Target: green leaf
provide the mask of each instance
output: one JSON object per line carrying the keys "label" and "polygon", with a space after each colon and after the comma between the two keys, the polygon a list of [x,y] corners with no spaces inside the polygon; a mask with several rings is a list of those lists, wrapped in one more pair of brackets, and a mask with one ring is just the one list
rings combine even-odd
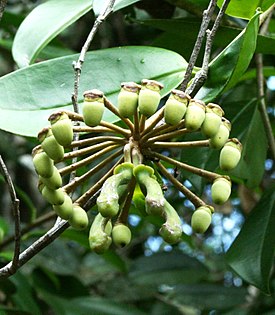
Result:
{"label": "green leaf", "polygon": [[15,305],[23,311],[30,312],[30,314],[36,315],[40,315],[41,313],[40,309],[33,296],[33,291],[31,286],[27,277],[25,277],[22,273],[18,272],[16,274],[11,277],[11,282],[15,285],[17,289],[16,293],[12,295],[12,299]]}
{"label": "green leaf", "polygon": [[[61,109],[72,110],[71,95],[73,91],[74,75],[71,65],[79,55],[71,55],[33,65],[19,70],[0,78],[0,92],[4,101],[0,105],[0,128],[7,131],[22,135],[35,137],[39,131],[48,124],[47,118],[54,111]],[[86,60],[83,66],[79,94],[79,103],[83,102],[83,91],[93,88],[101,89],[111,101],[115,102],[119,91],[121,82],[130,81],[140,82],[143,78],[154,79],[163,83],[165,87],[162,91],[163,96],[179,85],[182,80],[187,63],[181,56],[173,52],[162,49],[143,46],[132,46],[89,52],[86,56]],[[104,120],[111,122],[118,121],[117,117],[106,110]]]}
{"label": "green leaf", "polygon": [[70,299],[70,300],[58,297],[58,296],[50,294],[45,291],[41,291],[40,294],[42,299],[49,305],[50,305],[55,314],[62,315],[88,314],[105,315],[129,315],[127,314],[136,315],[145,315],[145,313],[139,310],[133,305],[128,305],[124,303],[123,304],[113,300],[104,298],[96,297],[82,297]]}
{"label": "green leaf", "polygon": [[248,291],[244,288],[229,287],[225,287],[221,285],[208,283],[199,283],[201,284],[181,285],[177,285],[171,290],[167,291],[167,298],[171,301],[185,305],[194,306],[202,310],[225,310],[234,306],[243,304],[244,299]]}
{"label": "green leaf", "polygon": [[275,244],[275,235],[274,231],[275,221],[275,187],[274,185],[265,191],[262,197],[245,222],[239,234],[231,246],[226,255],[226,260],[230,267],[246,281],[257,287],[265,293],[269,293],[269,278],[273,263]]}
{"label": "green leaf", "polygon": [[[231,0],[226,10],[226,14],[232,16],[239,18],[248,19],[250,19],[254,14],[257,8],[259,7],[264,11],[268,9],[273,3],[274,5],[274,0],[250,0],[249,2],[246,0]],[[224,0],[218,0],[217,4],[220,8]]]}
{"label": "green leaf", "polygon": [[250,21],[245,29],[239,34],[237,38],[226,47],[209,65],[208,77],[204,85],[197,94],[195,98],[201,99],[207,102],[212,100],[227,89],[233,87],[246,70],[254,54],[256,46],[260,12],[257,12]]}
{"label": "green leaf", "polygon": [[[175,19],[171,20],[167,19],[155,19],[136,21],[146,27],[150,26],[163,31],[153,42],[154,46],[172,50],[183,55],[187,59],[190,57],[195,41],[197,37],[201,22],[199,19],[191,18],[186,18],[182,19]],[[241,33],[242,29],[236,27],[220,26],[214,38],[213,47],[216,48],[226,47],[228,45]],[[256,52],[266,54],[271,54],[275,55],[275,38],[270,36],[257,35],[257,39]],[[202,50],[199,55],[199,59],[196,64],[199,65],[203,56]],[[188,43],[188,45],[182,45],[182,41]]]}
{"label": "green leaf", "polygon": [[145,257],[141,257],[134,262],[131,268],[129,275],[130,279],[136,284],[144,286],[155,287],[162,285],[174,285],[180,283],[194,283],[198,282],[207,276],[208,270],[204,265],[194,258],[192,258],[180,252],[174,251],[169,253],[163,252],[157,253],[151,256]]}
{"label": "green leaf", "polygon": [[39,53],[52,39],[87,12],[92,9],[92,0],[84,0],[80,1],[76,0],[50,0],[36,7],[27,17],[20,26],[16,34],[12,50],[13,57],[19,67],[25,67],[34,62]]}
{"label": "green leaf", "polygon": [[260,113],[258,109],[258,104],[256,100],[252,101],[242,108],[232,121],[232,128],[231,137],[237,137],[242,142],[243,146],[242,156],[238,165],[230,174],[243,179],[248,187],[255,188],[260,184],[264,173],[265,161],[268,147],[265,130]]}

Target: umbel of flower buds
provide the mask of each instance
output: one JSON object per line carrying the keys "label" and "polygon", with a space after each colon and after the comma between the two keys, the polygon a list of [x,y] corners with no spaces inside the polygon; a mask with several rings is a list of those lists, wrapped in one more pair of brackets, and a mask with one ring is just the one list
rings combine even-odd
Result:
{"label": "umbel of flower buds", "polygon": [[[182,148],[203,147],[210,150],[220,150],[219,161],[220,171],[226,172],[236,168],[241,158],[242,145],[236,138],[230,139],[231,123],[225,117],[221,107],[213,103],[206,104],[200,100],[194,99],[180,90],[172,90],[165,104],[157,111],[160,104],[160,93],[164,84],[153,80],[143,79],[140,85],[134,82],[122,82],[116,105],[111,103],[101,91],[94,89],[84,92],[84,100],[81,114],[64,111],[53,113],[49,118],[51,126],[42,129],[38,136],[40,144],[33,150],[33,163],[38,176],[38,188],[43,198],[50,204],[56,215],[65,220],[76,230],[86,230],[90,219],[89,240],[90,248],[97,253],[102,254],[114,245],[119,248],[127,246],[131,242],[132,234],[128,220],[132,211],[141,215],[158,218],[159,234],[166,243],[176,244],[182,240],[182,220],[171,201],[167,201],[163,183],[169,187],[171,185],[193,203],[196,210],[192,214],[191,225],[194,233],[205,233],[210,226],[214,209],[170,173],[172,168],[189,172],[194,176],[201,176],[211,183],[211,195],[213,204],[221,205],[227,202],[230,196],[232,183],[230,177],[199,168],[176,159]],[[103,121],[105,107],[118,117],[117,123]],[[93,212],[88,216],[86,212],[92,203]]]}

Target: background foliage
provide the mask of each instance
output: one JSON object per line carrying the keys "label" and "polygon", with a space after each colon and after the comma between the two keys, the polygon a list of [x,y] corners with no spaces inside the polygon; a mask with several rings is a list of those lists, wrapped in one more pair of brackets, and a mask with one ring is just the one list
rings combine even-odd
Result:
{"label": "background foliage", "polygon": [[[266,91],[267,111],[274,132],[275,124],[274,100],[275,24],[274,15],[264,36],[258,34],[260,13],[254,11],[260,6],[264,12],[274,1],[232,1],[215,38],[208,80],[195,97],[221,104],[228,118],[233,122],[232,136],[239,138],[244,146],[241,163],[230,175],[234,182],[231,201],[218,208],[209,231],[202,237],[192,234],[190,220],[193,208],[183,196],[169,188],[166,197],[181,214],[185,233],[181,243],[172,247],[163,242],[158,235],[159,222],[136,215],[134,210],[129,222],[134,234],[134,240],[129,247],[119,250],[113,249],[100,257],[90,252],[87,240],[87,231],[79,233],[69,229],[58,239],[35,257],[12,277],[0,281],[0,314],[143,314],[275,314],[274,294],[275,282],[273,269],[275,241],[274,227],[275,221],[274,163],[260,112],[254,54],[262,52],[264,60],[264,73],[268,83]],[[36,188],[36,177],[29,152],[37,143],[36,134],[46,124],[49,114],[58,108],[71,108],[71,94],[73,90],[73,71],[71,65],[77,56],[93,23],[106,1],[75,0],[23,1],[12,0],[8,3],[1,22],[0,37],[0,95],[0,123],[1,133],[0,152],[12,175],[21,204],[21,218],[25,228],[32,225],[36,219],[47,215],[50,207],[43,202]],[[98,88],[115,102],[121,81],[139,81],[144,78],[157,79],[165,84],[164,96],[181,82],[197,35],[203,12],[209,0],[128,1],[116,1],[115,11],[101,27],[93,43],[82,70],[80,85],[80,97],[86,89]],[[13,221],[6,187],[1,177],[1,205],[0,226],[6,237],[1,246],[0,258],[2,266],[12,258],[13,247],[9,239],[13,232]],[[219,172],[217,151],[197,149],[181,151],[181,160],[190,164]],[[209,202],[209,184],[182,171],[181,180]],[[25,234],[22,247],[25,248],[52,226],[53,221],[47,221]],[[202,61],[202,53],[196,65],[198,71]],[[114,117],[110,115],[104,119],[114,123]]]}

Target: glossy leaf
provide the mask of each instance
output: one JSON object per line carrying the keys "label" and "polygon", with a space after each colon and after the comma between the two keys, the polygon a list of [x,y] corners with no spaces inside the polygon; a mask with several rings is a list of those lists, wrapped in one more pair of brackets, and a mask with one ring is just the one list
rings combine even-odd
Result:
{"label": "glossy leaf", "polygon": [[238,166],[229,173],[243,179],[248,187],[255,188],[260,184],[264,173],[265,161],[268,147],[265,130],[259,110],[257,101],[252,101],[240,110],[232,121],[232,128],[231,137],[237,137],[242,142],[243,146],[242,156]]}
{"label": "glossy leaf", "polygon": [[[238,18],[249,19],[253,16],[255,12],[258,7],[261,7],[262,11],[268,9],[273,3],[274,5],[274,0],[250,0],[249,2],[246,0],[231,0],[226,10],[226,14],[233,16]],[[218,0],[217,4],[220,8],[224,0]]]}
{"label": "glossy leaf", "polygon": [[19,67],[25,67],[34,62],[36,57],[42,49],[44,47],[57,35],[92,8],[92,0],[84,0],[80,1],[76,0],[50,0],[36,7],[27,17],[20,26],[16,34],[12,50],[13,57]]}
{"label": "glossy leaf", "polygon": [[208,271],[204,265],[194,258],[191,258],[177,251],[175,251],[168,253],[157,253],[151,256],[145,257],[141,257],[135,261],[131,268],[129,276],[135,284],[147,286],[155,286],[157,287],[162,284],[173,285],[180,283],[196,283],[207,276]]}
{"label": "glossy leaf", "polygon": [[[48,125],[47,117],[54,111],[62,109],[72,110],[71,97],[73,90],[74,76],[71,64],[77,59],[78,55],[71,55],[33,65],[19,70],[0,78],[0,92],[4,101],[0,106],[0,128],[7,131],[22,135],[35,137],[38,131]],[[166,86],[162,91],[162,95],[166,95],[170,90],[178,86],[183,77],[187,62],[179,55],[173,52],[162,49],[143,46],[131,46],[129,47],[115,48],[97,51],[88,53],[82,71],[79,95],[79,102],[83,101],[82,95],[84,91],[93,88],[101,89],[109,99],[115,102],[119,91],[121,82],[130,81],[140,82],[144,78],[159,80]],[[107,110],[103,119],[112,122],[119,120]]]}
{"label": "glossy leaf", "polygon": [[[153,43],[155,47],[160,47],[172,50],[181,54],[187,59],[190,55],[197,37],[201,22],[199,19],[191,18],[185,18],[183,19],[153,19],[138,21],[141,25],[148,26],[164,31],[164,32],[155,39]],[[218,29],[214,39],[213,46],[215,48],[225,47],[228,45],[241,33],[242,29],[237,27],[221,26]],[[265,36],[257,34],[256,52],[266,54],[271,54],[275,55],[275,38],[269,35]],[[188,45],[182,45],[183,42],[188,43]],[[200,58],[203,54],[203,50],[200,55]],[[201,64],[197,61],[197,65]]]}
{"label": "glossy leaf", "polygon": [[204,85],[197,94],[196,97],[205,101],[205,102],[209,102],[226,90],[232,87],[237,83],[239,79],[247,69],[255,51],[259,24],[259,19],[260,13],[258,12],[250,21],[244,31],[221,52],[209,65],[208,77]]}
{"label": "glossy leaf", "polygon": [[265,191],[261,199],[248,217],[241,230],[241,231],[228,251],[226,256],[227,262],[231,268],[245,280],[260,289],[265,293],[269,293],[269,278],[273,263],[275,244],[275,235],[274,231],[275,221],[275,189],[274,184],[269,190]]}
{"label": "glossy leaf", "polygon": [[180,285],[176,286],[167,292],[167,297],[172,301],[186,305],[193,306],[201,310],[225,310],[237,305],[241,305],[247,293],[246,288],[229,287],[225,287],[217,284],[205,283],[199,283],[201,284],[184,285]]}
{"label": "glossy leaf", "polygon": [[88,314],[105,315],[126,315],[130,314],[137,315],[144,315],[146,314],[135,307],[136,306],[119,303],[110,299],[103,298],[97,297],[81,297],[70,299],[70,300],[53,295],[45,291],[41,291],[40,294],[42,299],[49,305],[50,305],[55,314],[62,315]]}

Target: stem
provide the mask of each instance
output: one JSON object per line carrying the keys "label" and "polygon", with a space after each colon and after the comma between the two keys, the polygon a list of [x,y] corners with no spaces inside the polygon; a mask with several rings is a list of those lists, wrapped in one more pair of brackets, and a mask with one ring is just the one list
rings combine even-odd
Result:
{"label": "stem", "polygon": [[74,141],[71,143],[71,147],[79,147],[87,145],[90,145],[98,142],[111,141],[121,143],[123,144],[125,141],[125,139],[120,137],[108,136],[99,136],[97,137],[90,138],[86,139],[83,139],[78,141]]}
{"label": "stem", "polygon": [[107,4],[105,9],[103,13],[98,16],[85,42],[81,50],[78,60],[73,64],[75,73],[74,86],[74,90],[72,98],[73,102],[74,110],[77,114],[79,112],[78,105],[78,92],[80,80],[81,71],[83,63],[84,63],[86,54],[97,31],[99,27],[112,11],[115,0],[110,0]]}
{"label": "stem", "polygon": [[163,165],[159,162],[155,162],[158,167],[163,175],[164,176],[180,191],[193,203],[196,208],[205,205],[205,202],[202,200],[186,187],[177,180],[174,176],[169,173]]}
{"label": "stem", "polygon": [[121,157],[117,163],[106,173],[105,174],[100,180],[87,191],[80,197],[74,202],[80,205],[80,206],[85,204],[91,197],[92,196],[97,193],[97,191],[101,188],[104,183],[113,173],[114,168],[123,161],[123,157]]}
{"label": "stem", "polygon": [[7,0],[1,0],[0,3],[0,22],[1,20],[3,15],[7,2]]}
{"label": "stem", "polygon": [[198,175],[207,179],[211,181],[213,181],[218,178],[222,176],[213,172],[207,171],[203,169],[192,166],[173,159],[156,152],[149,152],[148,155],[149,156],[156,158],[157,158],[166,162],[170,163],[170,164],[183,169],[192,173]]}
{"label": "stem", "polygon": [[136,108],[134,115],[134,131],[133,136],[134,140],[139,140],[140,138],[139,120],[139,114]]}
{"label": "stem", "polygon": [[20,246],[21,237],[20,222],[20,211],[19,207],[20,203],[19,199],[17,197],[13,184],[12,180],[10,176],[7,168],[3,160],[1,154],[0,156],[0,169],[3,175],[5,180],[8,187],[9,193],[12,203],[12,210],[14,218],[14,252],[13,259],[11,263],[11,270],[12,272],[16,270],[19,262]]}
{"label": "stem", "polygon": [[209,145],[209,140],[199,140],[197,141],[176,142],[157,142],[150,144],[151,147],[158,148],[183,148],[202,147],[208,147]]}
{"label": "stem", "polygon": [[149,137],[148,143],[151,143],[156,141],[163,140],[175,137],[177,137],[191,132],[186,129],[185,127],[184,129],[182,129],[166,133],[162,135],[157,136],[150,138]]}
{"label": "stem", "polygon": [[[38,227],[44,223],[54,219],[57,216],[55,212],[53,211],[48,212],[50,213],[46,213],[46,214],[39,217],[31,223],[26,226],[27,227],[22,228],[21,232],[21,236],[22,236],[37,227]],[[14,240],[14,236],[12,235],[5,239],[0,245],[0,250],[6,246]]]}
{"label": "stem", "polygon": [[132,122],[127,118],[121,116],[117,108],[105,97],[104,98],[104,103],[106,108],[107,108],[117,116],[128,126],[132,133],[134,133],[134,126]]}
{"label": "stem", "polygon": [[148,119],[145,124],[145,128],[141,134],[141,136],[145,135],[146,134],[152,130],[156,125],[164,116],[164,105],[162,108],[158,110],[155,114]]}
{"label": "stem", "polygon": [[203,17],[200,29],[189,61],[185,74],[183,81],[180,87],[181,90],[185,92],[187,85],[191,78],[192,72],[198,57],[206,31],[208,27],[210,21],[215,9],[217,0],[211,0],[208,7],[203,13]]}
{"label": "stem", "polygon": [[[116,144],[112,141],[108,141],[101,143],[97,144],[81,149],[72,151],[64,154],[63,160],[72,159],[70,158],[78,157],[94,152],[114,144]],[[120,145],[122,144],[118,144],[116,145]]]}
{"label": "stem", "polygon": [[68,184],[63,187],[66,192],[68,193],[73,191],[74,190],[85,181],[95,174],[99,171],[103,169],[106,165],[110,163],[116,158],[123,153],[123,149],[121,149],[119,150],[108,157],[99,163],[94,167],[90,170],[81,176],[68,183]]}
{"label": "stem", "polygon": [[179,124],[178,124],[174,126],[169,125],[165,123],[162,125],[157,127],[149,132],[145,134],[144,135],[141,139],[141,143],[142,143],[146,142],[149,138],[155,135],[159,135],[182,128],[185,124],[185,123],[184,119],[180,121]]}
{"label": "stem", "polygon": [[[272,128],[268,114],[266,109],[267,107],[265,96],[265,92],[264,83],[265,82],[263,72],[263,55],[261,54],[256,54],[255,56],[256,62],[257,80],[258,90],[258,94],[259,108],[264,126],[272,158],[275,162],[275,142]],[[267,32],[268,27],[273,11],[275,7],[275,3],[270,11],[268,16],[266,16],[266,19],[260,30],[260,34],[263,35]]]}
{"label": "stem", "polygon": [[120,146],[118,145],[113,145],[99,151],[92,155],[73,164],[67,166],[59,170],[61,176],[63,176],[75,170],[88,164],[92,162],[103,155],[113,150],[118,147]]}
{"label": "stem", "polygon": [[118,126],[114,125],[114,124],[103,121],[101,121],[100,124],[102,126],[115,131],[117,133],[119,133],[126,137],[129,137],[130,136],[130,132],[127,130]]}
{"label": "stem", "polygon": [[196,74],[193,81],[191,85],[187,90],[186,92],[192,97],[195,95],[202,86],[206,80],[208,72],[210,56],[214,37],[219,26],[221,22],[223,16],[230,1],[231,0],[224,0],[224,1],[212,28],[210,32],[210,30],[206,30],[207,38],[205,47],[205,51],[203,60],[203,64],[201,70],[197,73]]}
{"label": "stem", "polygon": [[114,133],[116,134],[113,129],[97,126],[96,127],[80,126],[73,126],[73,131],[75,132],[92,133],[100,133],[105,132]]}
{"label": "stem", "polygon": [[139,125],[139,129],[141,133],[144,131],[145,127],[145,122],[147,117],[145,115],[141,114],[140,117]]}

